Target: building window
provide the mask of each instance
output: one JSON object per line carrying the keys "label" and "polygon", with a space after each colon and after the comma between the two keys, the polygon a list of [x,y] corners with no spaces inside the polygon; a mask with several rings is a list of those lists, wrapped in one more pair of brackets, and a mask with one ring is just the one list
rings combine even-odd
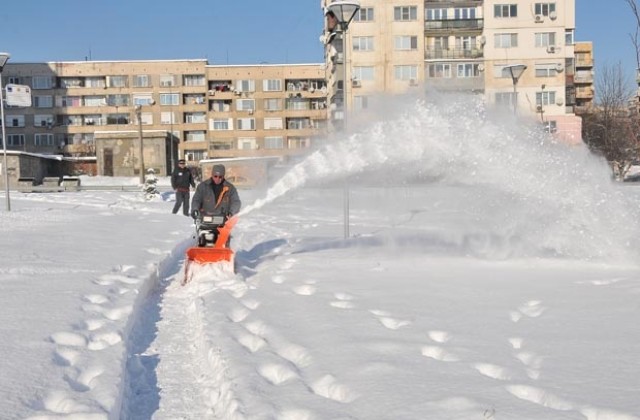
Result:
{"label": "building window", "polygon": [[238,118],[237,121],[237,129],[240,130],[248,130],[250,131],[255,130],[255,119],[253,118]]}
{"label": "building window", "polygon": [[176,120],[174,112],[161,112],[161,124],[175,124]]}
{"label": "building window", "polygon": [[432,21],[447,20],[448,10],[449,9],[443,8],[435,8],[433,9],[426,9],[426,20],[428,21]]}
{"label": "building window", "polygon": [[163,87],[169,87],[176,86],[175,77],[174,75],[161,75],[160,78],[160,86]]}
{"label": "building window", "polygon": [[253,80],[238,80],[237,83],[237,90],[241,92],[255,92],[255,81]]}
{"label": "building window", "polygon": [[129,95],[121,94],[118,94],[114,95],[107,95],[106,100],[107,105],[110,106],[129,106],[130,100],[130,99]]}
{"label": "building window", "polygon": [[[24,115],[7,115],[9,116],[5,116],[7,127],[24,127],[25,125],[25,119]],[[1,120],[0,122],[0,127],[1,125]]]}
{"label": "building window", "polygon": [[396,36],[394,39],[395,46],[395,50],[417,50],[417,36]]}
{"label": "building window", "polygon": [[550,121],[546,121],[543,123],[544,129],[544,131],[548,133],[556,133],[557,131],[557,121],[553,120],[548,120]]}
{"label": "building window", "polygon": [[[115,113],[111,114],[107,114],[106,119],[106,125],[125,125],[130,123],[130,118],[129,114],[123,113]],[[152,123],[152,116],[148,113],[141,113],[141,119],[142,123],[147,125]],[[100,123],[95,125],[101,125]]]}
{"label": "building window", "polygon": [[462,63],[457,65],[457,78],[469,78],[478,77],[480,73],[478,67],[478,63]]}
{"label": "building window", "polygon": [[458,20],[462,20],[475,19],[476,17],[476,9],[474,8],[455,8],[454,11],[454,19]]}
{"label": "building window", "polygon": [[52,127],[54,120],[53,115],[49,114],[38,114],[34,115],[34,126],[37,127]]}
{"label": "building window", "polygon": [[240,99],[236,100],[236,110],[239,111],[254,111],[255,109],[255,100],[253,99]]}
{"label": "building window", "polygon": [[241,137],[239,138],[238,139],[238,149],[243,150],[252,150],[257,148],[257,146],[256,139],[252,137]]}
{"label": "building window", "polygon": [[106,81],[104,77],[86,77],[84,86],[88,88],[102,88],[106,87]]}
{"label": "building window", "polygon": [[114,88],[123,87],[128,87],[128,80],[127,76],[109,76],[108,79],[108,87],[116,87]]}
{"label": "building window", "polygon": [[133,103],[134,105],[147,106],[151,104],[153,100],[153,95],[150,93],[147,93],[143,94],[134,94],[133,97]]}
{"label": "building window", "polygon": [[368,96],[354,96],[354,109],[356,110],[360,110],[367,109],[368,107]]}
{"label": "building window", "polygon": [[282,87],[282,80],[278,79],[269,79],[267,80],[263,80],[263,91],[268,92],[278,92],[283,90]]}
{"label": "building window", "polygon": [[517,34],[513,33],[503,33],[499,34],[494,34],[494,44],[495,48],[514,48],[518,46],[517,38]]}
{"label": "building window", "polygon": [[50,76],[33,76],[32,79],[32,89],[51,89],[53,86],[53,78]]}
{"label": "building window", "polygon": [[214,100],[210,102],[210,110],[214,112],[229,112],[231,109],[231,100]]}
{"label": "building window", "polygon": [[517,4],[495,4],[494,7],[494,18],[510,18],[517,17]]}
{"label": "building window", "polygon": [[517,101],[517,93],[511,92],[497,92],[495,95],[495,102],[498,107],[513,108]]}
{"label": "building window", "polygon": [[556,45],[555,40],[555,32],[545,32],[541,33],[536,33],[535,36],[535,46],[538,47],[545,47],[552,46]]}
{"label": "building window", "polygon": [[8,134],[7,137],[7,145],[10,146],[24,146],[25,142],[25,138],[24,134]]}
{"label": "building window", "polygon": [[417,6],[398,6],[394,8],[394,21],[413,21],[417,20]]}
{"label": "building window", "polygon": [[186,141],[205,141],[206,139],[206,135],[205,131],[187,131],[189,132],[185,132],[185,137]]}
{"label": "building window", "polygon": [[206,113],[202,112],[196,112],[192,113],[184,113],[185,123],[206,123]]}
{"label": "building window", "polygon": [[52,146],[55,144],[54,139],[54,135],[51,133],[36,133],[34,137],[34,145],[39,146]]}
{"label": "building window", "polygon": [[56,99],[56,106],[61,107],[77,107],[82,106],[82,98],[79,96],[57,96]]}
{"label": "building window", "polygon": [[354,17],[354,21],[364,22],[367,21],[373,21],[374,19],[374,10],[371,6],[367,8],[363,8],[359,9],[359,10]]}
{"label": "building window", "polygon": [[105,106],[106,104],[106,97],[104,96],[85,96],[84,98],[83,96],[84,105],[88,107],[94,107]]}
{"label": "building window", "polygon": [[179,105],[179,94],[175,93],[160,93],[159,98],[160,96],[160,105]]}
{"label": "building window", "polygon": [[364,36],[362,37],[353,37],[353,51],[374,51],[374,38],[371,36]]}
{"label": "building window", "polygon": [[227,118],[221,119],[215,119],[215,118],[210,120],[210,129],[213,130],[231,130],[232,124],[232,120]]}
{"label": "building window", "polygon": [[535,3],[534,8],[534,13],[537,15],[549,16],[551,12],[555,13],[556,11],[556,3],[554,2],[545,2],[543,3]]}
{"label": "building window", "polygon": [[151,86],[151,82],[150,77],[149,75],[137,75],[133,76],[133,87],[149,87]]}
{"label": "building window", "polygon": [[565,45],[574,45],[574,33],[575,33],[574,29],[565,29]]}
{"label": "building window", "polygon": [[186,86],[205,86],[206,84],[205,76],[203,75],[184,75],[183,78],[183,85]]}
{"label": "building window", "polygon": [[267,149],[283,149],[284,147],[284,140],[282,136],[270,136],[264,138],[264,148]]}
{"label": "building window", "polygon": [[49,108],[53,107],[53,96],[49,95],[45,95],[47,96],[34,96],[33,99],[33,106],[36,108]]}
{"label": "building window", "polygon": [[558,73],[558,64],[550,63],[543,64],[536,64],[535,69],[535,77],[555,77]]}
{"label": "building window", "polygon": [[372,66],[354,66],[353,69],[353,76],[352,74],[353,79],[358,80],[374,80],[374,67]]}
{"label": "building window", "polygon": [[540,92],[536,92],[536,106],[555,105],[556,100],[554,91],[542,91]]}
{"label": "building window", "polygon": [[455,47],[460,50],[469,51],[478,48],[477,37],[475,36],[456,36],[455,39]]}
{"label": "building window", "polygon": [[430,64],[428,67],[428,77],[433,78],[451,78],[451,64]]}
{"label": "building window", "polygon": [[395,80],[404,80],[408,81],[417,79],[417,70],[418,72],[417,66],[407,65],[401,65],[399,66],[394,66],[394,76]]}
{"label": "building window", "polygon": [[264,129],[266,130],[283,129],[283,122],[282,118],[265,118],[264,121]]}
{"label": "building window", "polygon": [[264,109],[267,111],[278,111],[282,110],[282,103],[281,99],[277,98],[268,98],[264,100]]}

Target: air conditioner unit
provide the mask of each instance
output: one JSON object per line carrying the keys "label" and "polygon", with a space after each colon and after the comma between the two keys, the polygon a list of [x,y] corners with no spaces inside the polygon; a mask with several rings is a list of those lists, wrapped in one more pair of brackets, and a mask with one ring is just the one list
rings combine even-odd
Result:
{"label": "air conditioner unit", "polygon": [[557,18],[557,13],[555,11],[551,11],[549,14],[549,18],[552,20],[558,19]]}
{"label": "air conditioner unit", "polygon": [[555,53],[556,51],[556,47],[554,46],[548,46],[547,48],[547,52],[550,53]]}
{"label": "air conditioner unit", "polygon": [[481,72],[484,71],[485,67],[484,64],[480,63],[477,68],[479,69],[477,70]]}
{"label": "air conditioner unit", "polygon": [[412,86],[417,86],[418,84],[417,80],[415,79],[410,79],[409,81],[409,85]]}
{"label": "air conditioner unit", "polygon": [[556,64],[556,69],[555,67],[556,72],[560,73],[561,72],[564,70],[564,65],[560,63]]}
{"label": "air conditioner unit", "polygon": [[561,106],[564,104],[563,98],[557,98],[556,101],[556,105]]}
{"label": "air conditioner unit", "polygon": [[208,92],[209,96],[215,96],[215,90],[209,90]]}
{"label": "air conditioner unit", "polygon": [[484,45],[486,42],[486,37],[484,36],[480,36],[478,39],[479,43],[482,45]]}
{"label": "air conditioner unit", "polygon": [[540,23],[544,21],[544,16],[540,14],[536,14],[534,18],[534,19],[536,23]]}
{"label": "air conditioner unit", "polygon": [[361,81],[356,79],[355,79],[353,80],[352,81],[352,86],[355,87],[361,87]]}

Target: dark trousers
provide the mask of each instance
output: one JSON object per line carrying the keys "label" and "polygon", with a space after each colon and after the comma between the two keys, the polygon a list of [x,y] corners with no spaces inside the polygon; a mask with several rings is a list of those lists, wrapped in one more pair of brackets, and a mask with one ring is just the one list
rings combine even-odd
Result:
{"label": "dark trousers", "polygon": [[172,213],[176,214],[182,205],[184,215],[189,215],[189,211],[190,191],[180,191],[176,190],[175,195],[175,204]]}

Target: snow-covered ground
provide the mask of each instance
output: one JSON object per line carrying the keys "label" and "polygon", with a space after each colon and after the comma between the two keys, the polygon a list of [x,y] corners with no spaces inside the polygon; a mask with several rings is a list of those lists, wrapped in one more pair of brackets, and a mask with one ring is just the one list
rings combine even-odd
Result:
{"label": "snow-covered ground", "polygon": [[[637,264],[639,187],[611,184],[606,165],[580,148],[566,148],[524,128],[492,123],[456,102],[444,107],[413,103],[411,110],[308,157],[266,190],[240,190],[244,207],[231,244],[236,251],[236,272],[219,266],[196,267],[192,281],[182,287],[185,249],[192,244],[192,220],[172,213],[170,192],[146,202],[140,192],[11,193],[12,212],[1,212],[0,299],[0,418],[41,419],[474,419],[640,419],[640,329],[640,268]],[[343,239],[343,180],[349,175],[350,238]]]}

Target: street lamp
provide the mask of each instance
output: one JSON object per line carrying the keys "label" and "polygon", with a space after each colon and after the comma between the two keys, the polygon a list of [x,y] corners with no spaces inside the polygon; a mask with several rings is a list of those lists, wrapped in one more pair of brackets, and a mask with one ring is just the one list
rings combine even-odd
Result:
{"label": "street lamp", "polygon": [[[358,1],[343,1],[339,0],[331,3],[325,8],[325,15],[329,19],[328,24],[328,29],[335,32],[340,33],[342,41],[342,57],[343,73],[342,77],[343,109],[343,131],[347,133],[347,106],[348,102],[347,89],[348,84],[347,73],[347,33],[349,25],[361,7]],[[349,236],[349,188],[348,181],[345,179],[344,193],[344,237],[346,240]]]}
{"label": "street lamp", "polygon": [[7,211],[11,211],[10,201],[8,169],[8,165],[6,144],[7,142],[5,129],[4,106],[2,78],[2,72],[4,68],[10,57],[10,54],[4,52],[0,52],[0,121],[2,128],[2,135],[4,158],[3,164],[4,170],[4,176],[6,199],[6,207]]}
{"label": "street lamp", "polygon": [[505,70],[507,70],[511,76],[513,84],[514,99],[513,104],[514,111],[514,115],[517,114],[517,84],[519,79],[527,68],[527,66],[523,64],[517,64],[513,65],[505,66]]}
{"label": "street lamp", "polygon": [[[142,114],[142,104],[137,104],[134,109],[138,123],[139,148],[140,160],[140,182],[143,186],[145,183],[145,175],[144,160],[143,135],[141,114]],[[156,101],[150,100],[147,105],[154,105]]]}

